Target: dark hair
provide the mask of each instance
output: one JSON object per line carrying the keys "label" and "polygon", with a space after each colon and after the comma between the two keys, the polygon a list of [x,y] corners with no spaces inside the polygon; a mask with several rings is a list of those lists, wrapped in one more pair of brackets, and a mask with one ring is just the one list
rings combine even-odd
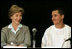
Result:
{"label": "dark hair", "polygon": [[64,13],[63,9],[57,8],[56,8],[51,11],[54,11],[58,10],[58,12],[60,15],[64,15]]}

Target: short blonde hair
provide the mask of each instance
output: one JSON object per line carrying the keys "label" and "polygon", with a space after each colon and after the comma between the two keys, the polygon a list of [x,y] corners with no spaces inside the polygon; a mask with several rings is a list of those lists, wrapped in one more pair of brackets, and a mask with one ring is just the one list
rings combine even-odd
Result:
{"label": "short blonde hair", "polygon": [[12,5],[10,9],[9,8],[9,13],[8,14],[9,18],[13,15],[18,12],[22,12],[22,15],[24,13],[24,9],[20,7],[17,5]]}

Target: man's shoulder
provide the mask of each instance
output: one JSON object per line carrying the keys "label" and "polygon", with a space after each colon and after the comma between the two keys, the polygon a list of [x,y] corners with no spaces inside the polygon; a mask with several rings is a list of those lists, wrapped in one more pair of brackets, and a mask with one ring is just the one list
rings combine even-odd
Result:
{"label": "man's shoulder", "polygon": [[70,26],[66,24],[65,23],[65,27],[69,29],[70,28],[71,30],[71,26]]}
{"label": "man's shoulder", "polygon": [[53,25],[49,26],[46,30],[47,32],[47,30],[51,30],[54,26],[55,25]]}

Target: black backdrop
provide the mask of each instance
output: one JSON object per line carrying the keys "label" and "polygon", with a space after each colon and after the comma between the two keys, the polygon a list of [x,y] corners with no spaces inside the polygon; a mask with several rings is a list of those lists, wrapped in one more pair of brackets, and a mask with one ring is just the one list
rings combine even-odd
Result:
{"label": "black backdrop", "polygon": [[41,40],[46,29],[47,28],[51,25],[53,25],[51,18],[51,10],[54,8],[62,8],[64,10],[65,14],[64,23],[70,26],[71,26],[71,1],[33,1],[19,0],[10,0],[8,1],[1,1],[0,3],[1,7],[0,5],[1,10],[1,14],[0,19],[1,20],[0,25],[0,31],[1,29],[1,28],[11,23],[11,22],[8,17],[8,11],[10,7],[14,4],[18,5],[24,8],[24,10],[23,19],[21,23],[26,25],[29,26],[31,34],[31,39],[32,41],[32,36],[33,32],[32,34],[32,28],[35,28],[33,27],[37,28],[37,32],[35,38],[36,36],[35,40],[36,38],[36,47],[40,47],[41,45]]}

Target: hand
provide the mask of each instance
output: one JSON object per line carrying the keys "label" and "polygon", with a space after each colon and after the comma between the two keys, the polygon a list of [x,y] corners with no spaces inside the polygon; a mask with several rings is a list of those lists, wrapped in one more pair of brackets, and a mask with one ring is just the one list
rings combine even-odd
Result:
{"label": "hand", "polygon": [[25,45],[21,44],[17,46],[23,47]]}
{"label": "hand", "polygon": [[8,46],[18,46],[15,44],[11,45],[9,44],[5,45]]}

